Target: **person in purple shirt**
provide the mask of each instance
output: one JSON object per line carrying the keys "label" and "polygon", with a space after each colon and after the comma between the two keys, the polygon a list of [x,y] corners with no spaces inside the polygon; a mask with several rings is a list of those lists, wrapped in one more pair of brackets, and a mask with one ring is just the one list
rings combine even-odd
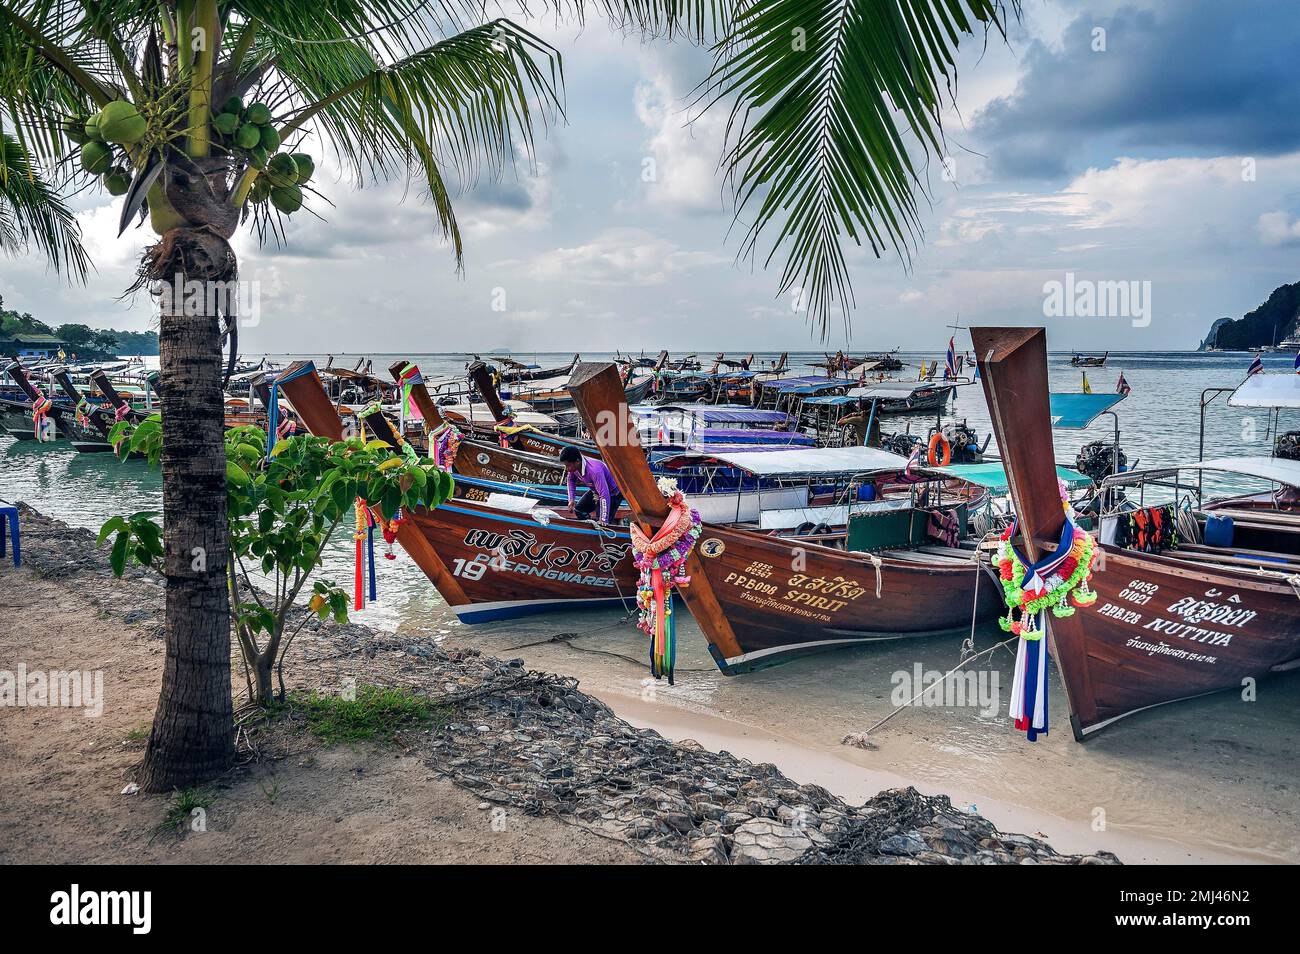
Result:
{"label": "person in purple shirt", "polygon": [[[624,499],[610,470],[603,462],[582,455],[577,448],[570,446],[561,450],[560,459],[566,469],[566,480],[569,504],[579,519],[590,519],[599,502],[599,520],[603,523],[610,524]],[[579,483],[588,488],[575,505],[576,488]]]}

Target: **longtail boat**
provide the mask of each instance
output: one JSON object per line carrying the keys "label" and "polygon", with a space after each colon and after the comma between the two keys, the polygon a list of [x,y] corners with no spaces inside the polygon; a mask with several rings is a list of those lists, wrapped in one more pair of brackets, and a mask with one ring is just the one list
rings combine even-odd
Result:
{"label": "longtail boat", "polygon": [[547,369],[531,368],[511,359],[505,358],[496,359],[502,365],[501,380],[506,383],[527,382],[568,375],[580,360],[580,354],[575,354],[568,365]]}
{"label": "longtail boat", "polygon": [[[685,564],[689,584],[678,590],[710,643],[710,652],[723,674],[735,674],[769,666],[806,654],[849,645],[958,630],[997,613],[994,587],[978,566],[970,550],[932,545],[916,528],[922,512],[917,508],[873,508],[868,504],[849,518],[849,547],[876,552],[847,552],[800,541],[704,523]],[[580,363],[569,385],[589,431],[593,433],[643,533],[649,536],[670,516],[669,503],[649,469],[635,427],[617,428],[608,423],[627,419],[622,383],[612,364]]]}
{"label": "longtail boat", "polygon": [[113,413],[86,399],[73,381],[66,367],[58,367],[52,371],[52,376],[66,396],[75,404],[76,412],[68,425],[69,433],[73,446],[78,452],[89,453],[111,452],[114,448],[108,441],[108,435],[116,420]]}
{"label": "longtail boat", "polygon": [[1108,351],[1101,356],[1073,353],[1071,359],[1071,365],[1077,367],[1103,367],[1108,359],[1109,353]]}
{"label": "longtail boat", "polygon": [[[1099,557],[1090,584],[1098,599],[1067,616],[1048,618],[1052,649],[1066,692],[1074,737],[1080,741],[1126,716],[1157,706],[1219,691],[1241,689],[1244,681],[1300,667],[1300,595],[1295,576],[1300,570],[1300,466],[1268,457],[1199,462],[1190,467],[1258,476],[1292,488],[1263,500],[1234,498],[1180,514],[1181,507],[1155,509],[1132,505],[1100,518]],[[972,335],[995,432],[1007,471],[1024,553],[1033,561],[1056,546],[1065,520],[1053,459],[1045,332],[1043,328],[974,328]],[[1206,528],[1208,519],[1237,516],[1231,540],[1216,542]],[[1149,480],[1151,475],[1124,474],[1105,482],[1113,486]],[[1139,524],[1145,536],[1134,538],[1121,532],[1130,521]],[[1167,519],[1183,529],[1151,535]]]}
{"label": "longtail boat", "polygon": [[25,401],[6,400],[0,401],[0,423],[9,434],[20,441],[37,441],[48,442],[71,435],[75,414],[74,410],[66,404],[55,402],[51,395],[46,395],[30,378],[26,370],[16,359],[7,366],[6,371],[25,397]]}
{"label": "longtail boat", "polygon": [[[413,511],[398,527],[397,541],[427,575],[462,623],[479,623],[559,609],[614,606],[631,608],[637,573],[632,563],[630,535],[624,530],[565,518],[544,507],[536,500],[525,500],[513,511],[458,498],[431,509]],[[295,362],[277,377],[277,385],[311,433],[341,440],[344,426],[310,362]]]}

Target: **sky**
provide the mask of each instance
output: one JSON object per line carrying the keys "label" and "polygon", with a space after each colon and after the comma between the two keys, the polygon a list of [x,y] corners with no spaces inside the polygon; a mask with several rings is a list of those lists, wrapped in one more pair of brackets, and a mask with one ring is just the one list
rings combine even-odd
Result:
{"label": "sky", "polygon": [[[290,219],[287,245],[261,247],[245,232],[234,240],[243,278],[257,282],[258,319],[240,332],[245,353],[645,350],[750,352],[848,347],[858,350],[943,348],[953,324],[1046,324],[1052,350],[1194,349],[1216,317],[1244,315],[1280,284],[1300,280],[1300,88],[1294,54],[1300,47],[1300,5],[1280,0],[1024,1],[1023,18],[1002,38],[967,37],[959,53],[954,106],[943,116],[949,169],[932,163],[922,210],[924,237],[910,263],[853,247],[848,256],[856,303],[849,333],[836,321],[825,343],[792,295],[777,296],[780,262],[737,261],[740,237],[718,168],[726,115],[691,108],[692,90],[709,74],[709,53],[694,47],[619,35],[597,20],[578,30],[546,22],[529,24],[562,52],[565,76],[565,116],[540,135],[536,155],[495,180],[483,177],[454,198],[466,245],[461,275],[419,188],[395,181],[354,190],[326,155],[313,183],[328,197]],[[0,259],[0,292],[7,305],[55,324],[71,321],[140,331],[153,323],[149,297],[121,300],[149,234],[145,228],[116,239],[117,206],[107,195],[85,194],[74,200],[96,270],[85,286],[69,286],[34,256]]]}

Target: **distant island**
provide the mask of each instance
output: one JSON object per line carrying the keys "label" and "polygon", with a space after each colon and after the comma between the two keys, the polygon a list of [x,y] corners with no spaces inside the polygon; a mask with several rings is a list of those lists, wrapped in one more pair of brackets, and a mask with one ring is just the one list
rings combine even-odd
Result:
{"label": "distant island", "polygon": [[1206,337],[1196,350],[1247,350],[1251,348],[1274,347],[1295,332],[1300,311],[1300,282],[1280,286],[1273,291],[1265,302],[1239,319],[1223,317],[1214,321]]}
{"label": "distant island", "polygon": [[73,323],[51,326],[29,314],[6,309],[0,295],[0,356],[9,357],[20,354],[42,354],[53,358],[61,349],[70,361],[74,355],[79,360],[103,360],[118,356],[155,355],[159,354],[158,335],[152,330],[142,332],[92,328],[83,324]]}

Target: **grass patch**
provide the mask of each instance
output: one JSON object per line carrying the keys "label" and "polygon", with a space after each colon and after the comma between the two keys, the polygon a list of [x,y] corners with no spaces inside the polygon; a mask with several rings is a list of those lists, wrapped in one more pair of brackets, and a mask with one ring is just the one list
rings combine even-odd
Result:
{"label": "grass patch", "polygon": [[124,739],[124,744],[135,745],[146,742],[150,734],[151,726],[147,724],[132,729],[127,733]]}
{"label": "grass patch", "polygon": [[292,700],[296,708],[303,712],[313,736],[328,744],[373,741],[392,743],[400,730],[434,723],[439,724],[446,722],[446,709],[406,689],[362,685],[356,689],[356,698],[351,700],[336,696],[315,694],[295,695]]}
{"label": "grass patch", "polygon": [[214,800],[214,795],[204,789],[188,788],[174,792],[168,804],[163,821],[151,832],[150,845],[159,835],[170,831],[177,835],[184,835],[189,831],[194,820],[193,812],[197,809],[201,809],[205,812],[210,808]]}

